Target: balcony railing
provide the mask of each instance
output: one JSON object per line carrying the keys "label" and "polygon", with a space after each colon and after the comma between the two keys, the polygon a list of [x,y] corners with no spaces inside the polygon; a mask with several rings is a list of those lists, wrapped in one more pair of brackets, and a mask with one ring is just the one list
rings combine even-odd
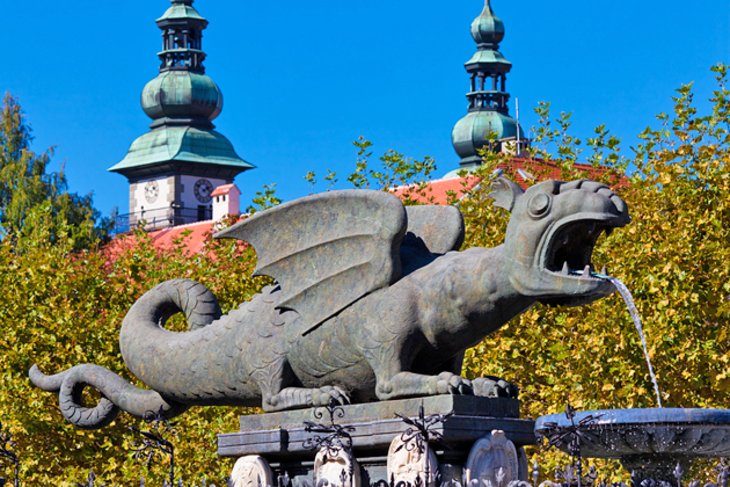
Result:
{"label": "balcony railing", "polygon": [[114,227],[112,232],[114,235],[128,232],[138,228],[142,228],[146,231],[158,230],[212,219],[212,208],[202,206],[197,208],[171,207],[152,209],[127,214],[117,215],[114,219]]}

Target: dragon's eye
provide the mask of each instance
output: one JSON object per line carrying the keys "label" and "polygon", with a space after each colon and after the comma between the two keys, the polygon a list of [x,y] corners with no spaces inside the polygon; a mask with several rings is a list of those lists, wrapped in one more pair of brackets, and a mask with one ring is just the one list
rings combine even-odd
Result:
{"label": "dragon's eye", "polygon": [[528,205],[528,211],[530,216],[536,219],[541,218],[547,214],[550,208],[551,204],[551,198],[549,194],[543,193],[539,193],[532,197]]}

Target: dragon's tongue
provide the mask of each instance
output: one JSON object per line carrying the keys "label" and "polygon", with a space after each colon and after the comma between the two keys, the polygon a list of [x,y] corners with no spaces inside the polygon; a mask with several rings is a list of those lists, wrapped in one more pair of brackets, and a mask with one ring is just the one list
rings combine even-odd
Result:
{"label": "dragon's tongue", "polygon": [[590,265],[587,265],[583,271],[570,271],[571,274],[576,275],[580,275],[582,276],[587,274],[595,278],[606,280],[608,280],[610,277],[607,272],[605,265],[602,269],[600,273],[590,270]]}

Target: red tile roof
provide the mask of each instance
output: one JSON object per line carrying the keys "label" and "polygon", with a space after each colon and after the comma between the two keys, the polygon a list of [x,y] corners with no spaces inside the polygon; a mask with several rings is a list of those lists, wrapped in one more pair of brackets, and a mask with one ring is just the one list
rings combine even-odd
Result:
{"label": "red tile roof", "polygon": [[235,184],[227,184],[216,187],[211,194],[211,197],[219,196],[224,195],[230,193],[231,190],[236,187]]}
{"label": "red tile roof", "polygon": [[[191,256],[202,252],[214,232],[214,222],[211,220],[172,227],[165,229],[152,231],[147,234],[156,250],[163,252],[169,251],[177,247],[182,247],[187,255]],[[124,234],[116,237],[107,245],[105,249],[110,260],[114,260],[126,251],[138,245],[138,240],[134,234]]]}
{"label": "red tile roof", "polygon": [[[460,198],[480,182],[480,178],[468,175],[463,177],[456,177],[431,181],[424,185],[403,186],[394,189],[394,194],[402,198],[422,203],[445,205]],[[182,245],[188,255],[194,255],[203,251],[207,242],[214,232],[214,221],[205,221],[153,231],[148,234],[156,249],[163,252],[171,250],[178,246]],[[561,175],[560,167],[553,163],[546,161],[521,159],[515,158],[510,163],[499,166],[515,174],[516,182],[524,186],[531,184],[523,177],[529,169],[537,167],[540,172],[535,175],[538,180],[553,179],[560,179]],[[130,245],[135,246],[134,237],[127,235],[116,237],[108,247],[112,259]],[[601,168],[597,168],[590,165],[576,164],[577,169],[585,171],[589,177],[594,176],[601,172]],[[234,185],[225,185],[216,189],[213,196],[220,190],[227,191],[223,189]],[[618,185],[626,182],[617,180]]]}
{"label": "red tile roof", "polygon": [[[478,185],[481,179],[475,176],[466,175],[430,181],[427,185],[423,186],[416,185],[402,186],[394,189],[394,194],[402,198],[425,204],[435,204],[444,205],[459,199],[466,193]],[[520,158],[513,158],[509,163],[499,164],[498,168],[509,171],[511,177],[519,184],[525,188],[532,184],[532,178],[542,181],[551,179],[560,180],[562,173],[561,169],[557,164],[542,160],[532,160]],[[605,170],[591,165],[581,164],[573,164],[576,169],[585,173],[590,177],[595,177]],[[530,174],[535,169],[538,174]],[[617,181],[619,185],[623,182]]]}

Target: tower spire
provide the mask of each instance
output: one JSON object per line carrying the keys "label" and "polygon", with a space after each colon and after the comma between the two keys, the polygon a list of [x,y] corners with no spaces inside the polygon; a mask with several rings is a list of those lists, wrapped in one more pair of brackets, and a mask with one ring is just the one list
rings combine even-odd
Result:
{"label": "tower spire", "polygon": [[508,149],[508,142],[516,140],[518,132],[518,124],[509,114],[508,104],[510,96],[506,88],[506,78],[513,65],[498,51],[505,34],[504,22],[493,12],[490,0],[485,0],[482,12],[471,24],[471,34],[477,46],[477,51],[465,64],[466,71],[470,76],[470,90],[467,94],[468,112],[455,126],[452,133],[452,141],[455,150],[460,157],[460,168],[469,168],[477,166],[482,163],[478,151],[486,146],[497,152]]}
{"label": "tower spire", "polygon": [[149,131],[133,142],[125,158],[108,170],[125,175],[130,181],[130,209],[129,222],[157,219],[159,213],[160,224],[154,224],[151,228],[202,220],[210,217],[210,193],[216,185],[232,183],[235,176],[254,167],[239,157],[228,139],[214,129],[213,120],[222,112],[223,96],[219,87],[205,72],[204,62],[207,56],[202,48],[203,31],[208,27],[208,22],[193,6],[193,0],[171,0],[171,4],[156,22],[162,33],[162,49],[157,55],[160,60],[159,74],[144,87],[141,99],[142,108],[152,120]]}
{"label": "tower spire", "polygon": [[160,71],[179,70],[185,70],[202,74],[206,71],[203,64],[206,56],[202,49],[202,33],[208,25],[208,21],[199,14],[192,5],[194,0],[171,0],[172,6],[156,22],[158,26],[163,32],[163,49],[158,55],[161,61]]}

